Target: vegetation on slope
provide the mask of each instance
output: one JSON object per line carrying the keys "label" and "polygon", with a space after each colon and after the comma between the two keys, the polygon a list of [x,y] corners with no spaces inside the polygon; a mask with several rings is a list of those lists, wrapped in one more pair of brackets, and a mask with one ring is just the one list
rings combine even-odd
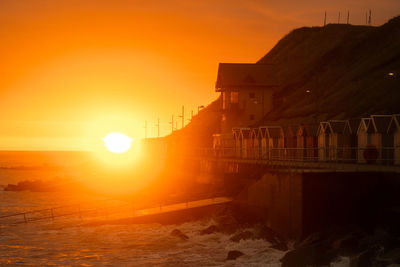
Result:
{"label": "vegetation on slope", "polygon": [[273,109],[259,124],[276,123],[289,123],[312,122],[329,119],[343,119],[367,116],[371,114],[387,114],[400,113],[400,16],[379,27],[357,26],[341,24],[331,24],[324,27],[301,28],[293,31],[282,39],[270,52],[261,59],[258,63],[269,63],[275,65],[277,75],[280,82],[279,90],[275,95]]}

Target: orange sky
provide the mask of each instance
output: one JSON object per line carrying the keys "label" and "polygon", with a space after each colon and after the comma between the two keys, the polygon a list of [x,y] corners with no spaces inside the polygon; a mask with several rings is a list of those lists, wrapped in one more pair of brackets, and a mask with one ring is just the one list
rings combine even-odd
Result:
{"label": "orange sky", "polygon": [[400,5],[397,0],[310,1],[302,1],[301,6],[295,0],[267,1],[235,0],[173,1],[109,0],[59,0],[55,1],[27,0],[1,0],[0,5],[0,101],[1,111],[0,136],[0,150],[50,150],[85,149],[85,140],[96,132],[123,131],[136,138],[144,137],[144,120],[149,122],[148,136],[156,136],[156,119],[161,118],[161,135],[169,134],[171,127],[168,123],[173,113],[176,117],[184,104],[186,108],[186,118],[190,117],[190,110],[197,110],[197,106],[208,104],[217,97],[214,88],[218,62],[256,62],[282,37],[295,27],[322,25],[324,9],[328,11],[328,22],[337,22],[338,12],[351,12],[351,23],[360,24],[365,23],[365,11],[369,9],[373,11],[372,23],[378,26],[400,12]]}

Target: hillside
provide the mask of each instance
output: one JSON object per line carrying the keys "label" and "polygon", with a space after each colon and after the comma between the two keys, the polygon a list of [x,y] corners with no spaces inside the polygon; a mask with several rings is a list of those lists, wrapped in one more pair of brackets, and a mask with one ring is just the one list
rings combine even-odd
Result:
{"label": "hillside", "polygon": [[[274,96],[274,109],[255,125],[278,124],[283,125],[305,123],[313,123],[329,119],[348,119],[357,118],[374,114],[387,114],[400,113],[400,16],[379,27],[345,25],[347,24],[330,24],[324,27],[306,27],[294,30],[278,42],[274,48],[257,62],[271,64],[275,66],[279,87]],[[219,104],[219,98],[197,114],[193,119],[183,130],[176,131],[168,138],[173,139],[185,139],[192,146],[210,147],[212,143],[212,134],[219,132],[221,114]]]}
{"label": "hillside", "polygon": [[[324,27],[301,28],[293,31],[279,41],[275,47],[258,62],[274,64],[279,81],[280,88],[274,98],[274,109],[258,124],[277,123],[285,124],[333,119],[355,118],[377,113],[384,114],[400,113],[400,16],[379,27],[357,26],[341,24],[331,24]],[[393,72],[393,76],[388,74]]]}

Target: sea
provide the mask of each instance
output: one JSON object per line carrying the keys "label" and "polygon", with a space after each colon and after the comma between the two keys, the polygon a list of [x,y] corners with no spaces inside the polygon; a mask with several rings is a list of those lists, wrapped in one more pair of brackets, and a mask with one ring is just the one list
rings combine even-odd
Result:
{"label": "sea", "polygon": [[[0,266],[7,266],[175,266],[281,266],[280,260],[285,253],[271,248],[271,244],[261,239],[252,239],[235,242],[230,240],[232,235],[221,233],[201,235],[200,231],[215,223],[212,218],[184,223],[178,225],[144,224],[123,224],[119,225],[97,224],[88,224],[91,222],[115,216],[112,211],[119,209],[119,217],[128,216],[130,208],[128,200],[111,198],[107,195],[59,192],[3,191],[8,184],[14,184],[25,180],[74,178],[81,179],[76,167],[84,165],[91,160],[88,152],[42,152],[1,151],[0,156],[0,235]],[[234,260],[227,260],[227,253],[232,250],[241,251],[244,255]],[[189,237],[182,239],[170,234],[176,228]]]}

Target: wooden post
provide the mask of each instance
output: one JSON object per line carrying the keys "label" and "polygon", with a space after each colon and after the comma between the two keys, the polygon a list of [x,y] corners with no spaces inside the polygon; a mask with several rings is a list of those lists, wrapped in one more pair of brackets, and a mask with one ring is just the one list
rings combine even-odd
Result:
{"label": "wooden post", "polygon": [[24,218],[24,222],[27,223],[26,213],[23,213]]}

